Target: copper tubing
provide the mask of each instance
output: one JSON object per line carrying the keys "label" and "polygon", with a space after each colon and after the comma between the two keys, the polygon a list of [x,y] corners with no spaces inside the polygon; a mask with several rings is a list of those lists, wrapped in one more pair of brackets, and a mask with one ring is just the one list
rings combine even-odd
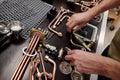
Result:
{"label": "copper tubing", "polygon": [[35,62],[31,63],[30,70],[30,80],[34,80],[34,74],[37,70],[37,76],[38,80],[42,80],[41,76],[42,78],[43,74],[45,76],[45,80],[47,80],[47,76],[49,79],[53,79],[52,78],[53,75],[51,73],[47,73],[45,70],[45,66],[44,65],[42,56],[41,51],[41,45],[39,49],[38,47],[39,56],[42,63],[43,72],[40,72],[37,66],[39,64],[37,63],[33,63]]}
{"label": "copper tubing", "polygon": [[[42,75],[39,71],[38,67],[37,67],[39,63],[37,62],[35,62],[35,65],[33,61],[34,66],[33,64],[32,72],[31,69],[32,65],[30,67],[30,71],[31,71],[30,76],[30,80],[34,79],[33,76],[36,71],[37,71],[38,80],[42,80],[41,77]],[[39,57],[40,61],[41,60],[43,71],[42,73],[46,73],[46,72],[43,60],[41,50],[42,45],[41,47],[41,44],[39,49],[38,47]],[[45,80],[47,80],[47,78],[46,74],[44,74],[45,78]]]}
{"label": "copper tubing", "polygon": [[68,13],[73,13],[71,14],[75,13],[69,10],[64,10],[59,16],[55,22],[54,25],[56,25],[64,15]]}
{"label": "copper tubing", "polygon": [[[45,75],[50,79],[52,79],[52,74],[50,73],[44,72],[40,72],[37,66],[36,65],[33,69],[32,65],[30,68],[31,73],[30,74],[30,80],[34,80],[34,74],[37,70],[37,76],[38,80],[42,80],[42,76],[44,75],[45,77]],[[32,70],[34,69],[35,71]]]}
{"label": "copper tubing", "polygon": [[31,62],[30,69],[30,80],[34,80],[34,74],[36,71],[37,67],[39,63],[35,62],[37,63],[34,62]]}
{"label": "copper tubing", "polygon": [[[60,10],[56,17],[52,20],[48,26],[48,29],[58,35],[61,35],[61,33],[56,33],[56,31],[54,31],[51,27],[51,25],[55,22],[62,12],[62,10]],[[53,26],[53,28],[54,28],[54,27]]]}
{"label": "copper tubing", "polygon": [[62,13],[58,18],[53,25],[53,26],[57,26],[59,22],[63,21],[65,18],[65,17],[69,17],[68,16],[64,14],[70,13],[74,14],[72,13],[75,13],[69,10],[66,10],[63,12]]}
{"label": "copper tubing", "polygon": [[38,67],[37,69],[37,76],[38,80],[42,80],[41,77],[41,72],[40,74]]}
{"label": "copper tubing", "polygon": [[80,6],[82,11],[87,11],[89,8],[90,10],[90,8],[86,6],[79,3],[76,3],[74,4]]}
{"label": "copper tubing", "polygon": [[[31,58],[25,55],[22,57],[22,59],[19,64],[19,65],[16,70],[11,79],[12,80],[18,80],[16,79],[20,80],[27,66],[30,59]],[[32,54],[33,53],[36,46],[40,38],[40,37],[36,32],[31,40],[29,45],[26,51],[26,53]],[[31,49],[32,49],[32,50],[31,51]]]}
{"label": "copper tubing", "polygon": [[69,10],[65,10],[65,11],[61,13],[61,14],[57,19],[53,25],[53,26],[57,26],[56,25],[60,20],[63,16],[64,15],[66,15],[64,14],[71,12]]}
{"label": "copper tubing", "polygon": [[82,4],[86,6],[89,6],[94,4],[96,2],[86,1],[81,1]]}
{"label": "copper tubing", "polygon": [[62,35],[62,33],[60,32],[55,31],[54,28],[56,28],[57,24],[58,26],[59,20],[61,23],[61,18],[64,19],[62,18],[65,14],[69,13],[73,13],[71,14],[75,13],[69,10],[67,10],[63,8],[61,8],[60,12],[58,14],[52,21],[48,26],[48,29],[55,33],[56,34],[61,37]]}
{"label": "copper tubing", "polygon": [[[22,65],[24,60],[25,60],[26,56],[24,55],[21,60],[18,66],[11,79],[12,80],[14,80],[14,78],[16,75],[18,71],[20,66]],[[27,50],[26,49],[26,53],[28,51],[30,46],[32,45],[32,41],[34,40],[35,36],[34,35],[32,39],[31,40],[31,41],[28,46],[29,46]]]}
{"label": "copper tubing", "polygon": [[[37,73],[39,76],[40,72],[38,72],[38,67],[37,67],[39,63],[37,62],[31,62],[30,69],[30,80],[34,80],[34,75],[37,70]],[[39,80],[40,80],[40,79],[39,78]]]}
{"label": "copper tubing", "polygon": [[77,5],[81,7],[81,11],[86,11],[91,8],[88,6],[91,5],[95,6],[99,4],[99,2],[90,2],[82,1],[81,0],[82,4],[76,2],[76,3],[73,4]]}
{"label": "copper tubing", "polygon": [[66,18],[71,19],[69,18],[71,17],[66,15],[62,17],[57,24],[58,25]]}
{"label": "copper tubing", "polygon": [[48,75],[46,76],[50,79],[52,79],[52,74],[51,73],[43,72],[40,73],[38,67],[37,70],[37,76],[38,80],[43,80],[40,78],[44,75]]}
{"label": "copper tubing", "polygon": [[[33,65],[35,64],[31,62],[30,69],[30,80],[34,80],[34,75],[33,77],[34,71],[35,69]],[[34,69],[34,70],[33,71],[33,69]]]}
{"label": "copper tubing", "polygon": [[[45,73],[46,72],[44,64],[43,59],[41,52],[39,52],[40,57],[42,64],[43,72]],[[47,80],[46,73],[45,75],[45,80]]]}
{"label": "copper tubing", "polygon": [[50,23],[48,26],[49,27],[54,23],[63,11],[64,10],[60,10],[57,15]]}
{"label": "copper tubing", "polygon": [[56,64],[53,60],[48,57],[50,56],[45,56],[45,60],[51,62],[52,63],[54,67],[53,68],[53,74],[52,72],[53,75],[52,80],[55,80],[56,66]]}
{"label": "copper tubing", "polygon": [[[23,68],[19,75],[18,79],[20,79],[20,78],[22,75],[24,71],[27,66],[30,59],[30,57],[26,56],[29,58],[27,60],[22,63],[26,62],[25,63],[22,68]],[[37,38],[37,40],[33,40],[36,42],[34,42],[35,44],[33,46],[32,48],[31,46],[32,50],[29,54],[32,54],[34,51],[36,46],[39,41],[40,37],[38,34],[36,34]]]}
{"label": "copper tubing", "polygon": [[38,68],[37,69],[37,76],[38,80],[42,80],[42,75],[46,75],[50,78],[52,78],[52,75],[46,72],[41,72],[41,74]]}
{"label": "copper tubing", "polygon": [[[81,1],[81,3],[75,2],[74,4],[79,6],[81,7],[81,11],[86,11],[91,8],[90,7],[88,7],[92,5],[93,7],[97,5],[101,2],[101,0],[93,0],[93,1]],[[81,4],[82,3],[82,4]]]}

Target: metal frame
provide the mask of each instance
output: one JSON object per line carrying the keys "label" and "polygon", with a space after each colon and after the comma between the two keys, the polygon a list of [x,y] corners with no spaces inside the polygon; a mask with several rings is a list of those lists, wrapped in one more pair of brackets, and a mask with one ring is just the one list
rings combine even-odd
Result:
{"label": "metal frame", "polygon": [[[102,51],[103,51],[104,41],[105,36],[106,28],[107,21],[108,11],[106,11],[102,14],[104,14],[103,17],[103,19],[101,25],[100,33],[98,41],[98,44],[96,49],[96,53],[100,55],[101,55]],[[97,74],[91,74],[90,79],[91,80],[97,80],[98,76]]]}

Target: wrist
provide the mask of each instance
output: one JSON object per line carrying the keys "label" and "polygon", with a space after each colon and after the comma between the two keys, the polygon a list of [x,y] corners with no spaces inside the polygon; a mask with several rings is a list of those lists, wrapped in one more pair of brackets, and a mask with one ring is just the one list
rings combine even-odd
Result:
{"label": "wrist", "polygon": [[104,66],[104,70],[103,74],[100,75],[102,75],[110,78],[114,80],[118,80],[118,76],[120,78],[119,74],[120,74],[119,70],[120,72],[120,62],[114,60],[110,58],[106,58],[105,63],[107,65]]}
{"label": "wrist", "polygon": [[101,13],[101,9],[96,6],[94,7],[89,9],[85,12],[90,16],[88,16],[90,19],[94,19],[93,18]]}

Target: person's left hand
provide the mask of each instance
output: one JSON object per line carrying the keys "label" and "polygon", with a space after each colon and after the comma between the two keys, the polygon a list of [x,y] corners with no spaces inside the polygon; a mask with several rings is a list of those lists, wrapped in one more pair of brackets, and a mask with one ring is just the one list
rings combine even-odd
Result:
{"label": "person's left hand", "polygon": [[66,24],[66,28],[68,32],[71,32],[74,27],[76,27],[75,31],[79,30],[81,28],[87,24],[85,23],[87,23],[93,18],[88,14],[90,13],[84,12],[80,13],[76,13],[74,14],[69,18],[67,23]]}

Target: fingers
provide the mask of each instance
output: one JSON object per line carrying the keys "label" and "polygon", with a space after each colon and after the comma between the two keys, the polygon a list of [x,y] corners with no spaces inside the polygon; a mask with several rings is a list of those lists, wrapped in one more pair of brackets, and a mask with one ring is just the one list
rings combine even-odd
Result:
{"label": "fingers", "polygon": [[69,54],[65,56],[65,60],[72,61],[78,60],[81,56],[81,54],[84,52],[80,50],[71,50],[66,53]]}
{"label": "fingers", "polygon": [[76,25],[78,26],[73,27],[73,32],[75,32],[79,30],[80,26]]}
{"label": "fingers", "polygon": [[68,32],[72,32],[74,27],[77,26],[79,27],[75,27],[77,28],[73,31],[76,32],[77,31],[85,25],[86,25],[86,22],[87,24],[89,20],[90,19],[85,16],[89,14],[83,13],[76,13],[74,14],[68,19],[66,24],[66,28]]}
{"label": "fingers", "polygon": [[79,23],[78,25],[78,21],[72,20],[73,19],[68,19],[68,22],[66,24],[66,28],[68,32],[72,32],[72,31],[76,32],[77,31],[82,27],[85,26],[83,24],[79,22]]}
{"label": "fingers", "polygon": [[78,63],[77,63],[75,59],[74,61],[74,59],[71,55],[67,55],[66,57],[65,55],[65,59],[70,61],[70,65],[75,67],[75,69],[78,65]]}
{"label": "fingers", "polygon": [[71,55],[73,52],[73,50],[70,50],[66,53],[69,55]]}
{"label": "fingers", "polygon": [[70,64],[73,66],[75,66],[75,58],[71,55],[67,55],[66,57],[65,55],[65,60],[70,61]]}
{"label": "fingers", "polygon": [[72,61],[74,60],[73,56],[71,55],[66,55],[65,58],[65,60]]}
{"label": "fingers", "polygon": [[68,32],[72,32],[73,26],[75,26],[75,25],[74,21],[73,21],[69,19],[68,18],[68,22],[66,24],[67,27],[66,28]]}
{"label": "fingers", "polygon": [[66,61],[67,60],[74,61],[75,60],[76,52],[77,51],[79,50],[71,50],[66,53],[69,54],[65,56]]}
{"label": "fingers", "polygon": [[68,32],[71,32],[73,28],[78,22],[78,20],[77,22],[74,15],[76,14],[73,14],[67,21],[66,26],[68,27],[66,27]]}
{"label": "fingers", "polygon": [[72,54],[73,54],[73,50],[71,50],[66,53],[69,54],[65,56],[65,60],[72,61],[74,60],[74,58]]}

